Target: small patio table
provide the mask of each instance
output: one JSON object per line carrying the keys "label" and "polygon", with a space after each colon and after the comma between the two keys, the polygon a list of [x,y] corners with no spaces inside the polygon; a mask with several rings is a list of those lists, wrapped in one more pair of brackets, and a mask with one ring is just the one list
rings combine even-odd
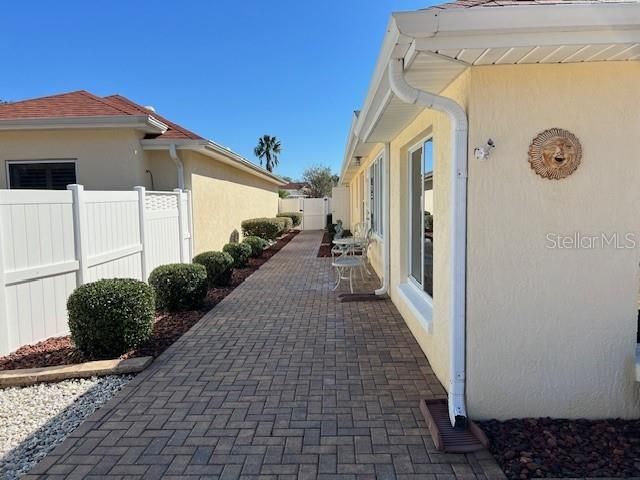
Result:
{"label": "small patio table", "polygon": [[346,238],[334,239],[333,242],[334,244],[340,246],[346,247],[346,251],[353,253],[354,247],[361,244],[360,240],[354,237],[344,237]]}

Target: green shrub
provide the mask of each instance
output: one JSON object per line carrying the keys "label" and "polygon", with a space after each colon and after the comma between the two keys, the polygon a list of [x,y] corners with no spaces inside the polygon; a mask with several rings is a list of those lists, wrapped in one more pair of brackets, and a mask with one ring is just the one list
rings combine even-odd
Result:
{"label": "green shrub", "polygon": [[274,219],[278,222],[279,226],[279,233],[285,233],[292,229],[293,223],[293,221],[288,217],[277,217]]}
{"label": "green shrub", "polygon": [[252,250],[251,256],[255,258],[261,256],[263,251],[269,243],[267,241],[259,237],[253,236],[249,236],[244,239],[242,243],[248,244]]}
{"label": "green shrub", "polygon": [[241,225],[243,236],[256,236],[268,240],[274,240],[280,232],[281,224],[276,218],[255,218],[253,219],[244,220]]}
{"label": "green shrub", "polygon": [[197,264],[170,264],[160,266],[153,270],[148,282],[155,290],[156,308],[171,311],[191,310],[200,308],[207,293],[207,272],[204,266]]}
{"label": "green shrub", "polygon": [[150,337],[154,320],[155,306],[153,289],[145,283],[134,279],[105,279],[80,286],[71,294],[67,302],[69,325],[71,336],[77,348],[86,355],[95,358],[114,358],[139,345]]}
{"label": "green shrub", "polygon": [[226,286],[230,284],[233,269],[234,261],[233,257],[226,252],[208,251],[200,254],[193,258],[193,263],[199,264],[205,267],[209,286],[214,287]]}
{"label": "green shrub", "polygon": [[234,268],[242,268],[246,267],[248,259],[249,259],[252,253],[252,248],[250,245],[243,243],[227,243],[223,248],[223,252],[227,253],[233,257],[234,263]]}
{"label": "green shrub", "polygon": [[285,212],[277,214],[277,217],[286,217],[291,218],[291,219],[293,223],[293,227],[296,227],[300,225],[302,221],[302,213],[298,212]]}

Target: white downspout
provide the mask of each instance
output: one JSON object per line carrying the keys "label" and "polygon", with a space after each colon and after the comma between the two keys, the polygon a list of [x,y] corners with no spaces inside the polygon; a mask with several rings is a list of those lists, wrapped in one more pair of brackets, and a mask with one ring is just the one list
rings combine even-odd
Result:
{"label": "white downspout", "polygon": [[450,374],[448,395],[449,415],[452,426],[463,429],[466,425],[465,389],[466,355],[466,225],[467,170],[468,156],[467,150],[468,132],[468,121],[466,113],[462,107],[452,99],[416,89],[407,83],[404,76],[403,59],[397,58],[390,61],[388,70],[391,89],[399,99],[407,103],[419,105],[445,113],[449,116],[453,129],[452,148],[452,215],[451,248],[452,256],[450,261],[452,302],[450,325]]}
{"label": "white downspout", "polygon": [[388,293],[390,278],[390,190],[390,143],[384,143],[383,166],[384,171],[383,176],[384,184],[382,189],[383,193],[383,247],[382,251],[383,259],[383,282],[380,288],[373,292],[377,295],[384,295]]}
{"label": "white downspout", "polygon": [[169,144],[169,153],[171,158],[174,162],[176,164],[177,172],[178,188],[183,191],[185,187],[184,182],[184,167],[183,163],[179,157],[177,153],[176,146],[175,144]]}

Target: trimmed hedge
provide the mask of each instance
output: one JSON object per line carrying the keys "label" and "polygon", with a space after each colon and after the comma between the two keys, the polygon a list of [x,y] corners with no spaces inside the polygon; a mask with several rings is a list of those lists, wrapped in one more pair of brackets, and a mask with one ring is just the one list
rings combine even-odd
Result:
{"label": "trimmed hedge", "polygon": [[197,264],[166,264],[158,267],[152,271],[148,283],[153,287],[156,297],[156,308],[173,312],[178,311],[197,309],[201,307],[207,292],[207,272],[204,266]]}
{"label": "trimmed hedge", "polygon": [[289,231],[293,226],[293,222],[291,218],[287,217],[276,217],[276,221],[278,222],[279,226],[279,233],[285,233]]}
{"label": "trimmed hedge", "polygon": [[150,337],[155,313],[154,290],[144,282],[133,279],[104,279],[99,281],[79,286],[68,298],[67,305],[70,331],[74,343],[78,349],[86,355],[93,358],[114,358],[139,345]]}
{"label": "trimmed hedge", "polygon": [[255,236],[268,240],[275,240],[280,232],[281,226],[281,222],[274,218],[255,218],[253,219],[248,219],[241,222],[242,233],[244,237]]}
{"label": "trimmed hedge", "polygon": [[234,263],[234,268],[242,268],[246,267],[248,259],[249,259],[252,253],[252,248],[250,245],[243,243],[227,243],[223,248],[223,252],[227,253],[233,257]]}
{"label": "trimmed hedge", "polygon": [[259,237],[255,236],[249,236],[244,239],[242,243],[248,244],[252,250],[251,256],[255,258],[261,256],[263,251],[269,243],[267,241]]}
{"label": "trimmed hedge", "polygon": [[208,283],[210,287],[215,287],[226,286],[230,284],[233,270],[234,260],[232,256],[225,252],[207,251],[200,254],[193,258],[193,263],[204,266],[206,270]]}
{"label": "trimmed hedge", "polygon": [[276,217],[286,217],[291,218],[291,219],[293,223],[293,227],[296,227],[300,225],[302,221],[302,213],[298,212],[284,212],[276,215]]}

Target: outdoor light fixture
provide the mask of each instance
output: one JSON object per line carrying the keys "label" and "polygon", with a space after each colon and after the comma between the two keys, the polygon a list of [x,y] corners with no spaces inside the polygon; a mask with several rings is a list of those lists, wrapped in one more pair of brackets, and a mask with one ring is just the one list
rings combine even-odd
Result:
{"label": "outdoor light fixture", "polygon": [[475,147],[474,152],[475,158],[483,161],[488,159],[490,155],[491,150],[495,148],[495,145],[492,139],[489,139],[484,147]]}

